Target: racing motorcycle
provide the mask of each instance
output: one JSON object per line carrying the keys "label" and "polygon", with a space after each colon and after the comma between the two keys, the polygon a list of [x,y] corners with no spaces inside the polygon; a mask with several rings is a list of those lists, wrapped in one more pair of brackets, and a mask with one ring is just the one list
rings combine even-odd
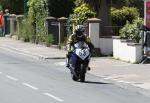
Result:
{"label": "racing motorcycle", "polygon": [[78,81],[83,82],[85,81],[85,75],[87,71],[89,62],[91,56],[90,49],[86,43],[81,41],[79,43],[78,41],[75,45],[74,43],[74,50],[71,52],[69,62],[68,60],[69,64],[69,68],[71,72],[72,79],[75,81],[76,81],[80,80]]}

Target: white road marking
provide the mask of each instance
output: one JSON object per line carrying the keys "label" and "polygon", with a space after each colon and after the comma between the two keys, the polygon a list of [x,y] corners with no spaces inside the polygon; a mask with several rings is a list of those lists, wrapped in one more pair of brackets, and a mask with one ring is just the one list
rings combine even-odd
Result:
{"label": "white road marking", "polygon": [[53,64],[58,65],[62,66],[66,65],[66,62],[58,62]]}
{"label": "white road marking", "polygon": [[27,83],[22,83],[22,85],[23,85],[30,88],[34,90],[36,90],[40,89]]}
{"label": "white road marking", "polygon": [[3,73],[1,72],[0,72],[1,75]]}
{"label": "white road marking", "polygon": [[122,80],[120,80],[116,82],[123,83],[130,84],[131,82],[126,81]]}
{"label": "white road marking", "polygon": [[61,102],[65,101],[61,99],[60,98],[53,95],[49,93],[44,93],[44,95],[48,96],[60,102]]}
{"label": "white road marking", "polygon": [[122,80],[120,80],[116,82],[122,83],[125,81]]}
{"label": "white road marking", "polygon": [[108,79],[112,79],[112,77],[108,76],[110,77],[107,77],[103,78],[107,80]]}
{"label": "white road marking", "polygon": [[144,83],[140,84],[131,84],[134,86],[145,89],[150,90],[150,83]]}
{"label": "white road marking", "polygon": [[13,81],[17,81],[19,80],[11,76],[7,75],[6,76],[7,78],[13,80]]}
{"label": "white road marking", "polygon": [[113,65],[113,67],[124,67],[132,65],[130,64],[123,64],[119,65]]}

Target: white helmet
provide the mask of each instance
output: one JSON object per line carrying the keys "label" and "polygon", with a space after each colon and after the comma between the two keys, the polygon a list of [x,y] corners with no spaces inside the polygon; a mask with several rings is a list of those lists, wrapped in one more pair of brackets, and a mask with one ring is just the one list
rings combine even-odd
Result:
{"label": "white helmet", "polygon": [[75,34],[76,32],[77,37],[82,37],[84,33],[85,29],[83,25],[77,25],[75,29]]}
{"label": "white helmet", "polygon": [[75,31],[80,32],[84,32],[85,30],[84,26],[82,25],[77,25],[75,29]]}

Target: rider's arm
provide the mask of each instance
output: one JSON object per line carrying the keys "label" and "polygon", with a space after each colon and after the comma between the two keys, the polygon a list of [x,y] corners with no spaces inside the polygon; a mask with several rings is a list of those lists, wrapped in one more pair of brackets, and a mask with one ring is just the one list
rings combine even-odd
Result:
{"label": "rider's arm", "polygon": [[94,46],[91,41],[89,37],[90,36],[86,36],[86,42],[88,45],[91,51],[94,49]]}
{"label": "rider's arm", "polygon": [[67,46],[67,50],[68,52],[71,51],[71,46],[73,42],[73,38],[71,34],[68,39]]}

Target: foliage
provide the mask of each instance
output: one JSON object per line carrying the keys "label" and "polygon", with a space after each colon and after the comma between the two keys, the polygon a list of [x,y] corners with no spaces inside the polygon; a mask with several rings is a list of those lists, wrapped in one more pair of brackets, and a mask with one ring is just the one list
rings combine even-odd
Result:
{"label": "foliage", "polygon": [[46,4],[47,1],[45,0],[29,0],[28,3],[28,5],[29,9],[28,14],[23,21],[21,27],[22,28],[20,32],[21,32],[20,38],[21,38],[25,41],[30,41],[36,43],[43,42],[47,42],[49,43],[53,41],[49,39],[53,39],[53,37],[51,36],[49,36],[47,29],[46,31],[45,22],[45,18],[46,18],[48,14]]}
{"label": "foliage", "polygon": [[[76,0],[76,5],[80,5],[84,3],[88,4],[94,11],[98,14],[101,8],[100,9],[102,1],[102,0]],[[107,3],[111,1],[112,0],[108,0],[106,1]]]}
{"label": "foliage", "polygon": [[126,23],[126,21],[129,21],[130,23],[134,22],[132,21],[140,16],[139,15],[138,9],[137,9],[133,7],[124,7],[120,9],[112,8],[111,9],[112,23],[114,25],[120,26],[124,26]]}
{"label": "foliage", "polygon": [[112,0],[112,7],[118,8],[122,8],[124,6],[130,7],[134,7],[138,9],[140,13],[140,14],[143,18],[144,14],[143,16],[144,12],[143,14],[144,8],[144,0]]}
{"label": "foliage", "polygon": [[82,4],[81,6],[75,8],[74,10],[73,19],[75,19],[76,24],[83,24],[87,19],[95,16],[96,14],[96,13],[92,11],[88,4],[84,4],[86,3]]}
{"label": "foliage", "polygon": [[53,36],[54,35],[51,34],[47,35],[46,40],[46,45],[49,46],[53,43],[54,39],[53,40]]}
{"label": "foliage", "polygon": [[20,26],[20,30],[19,39],[20,37],[23,41],[27,42],[32,41],[30,40],[34,37],[32,36],[34,33],[34,29],[31,24],[31,22],[27,19],[29,18],[25,18],[22,22]]}
{"label": "foliage", "polygon": [[66,29],[67,37],[74,32],[71,31],[73,31],[72,20],[73,16],[72,18],[72,14],[71,14],[68,19],[67,21],[67,25]]}
{"label": "foliage", "polygon": [[0,0],[0,3],[4,10],[5,9],[9,9],[11,13],[18,14],[22,14],[24,11],[24,0]]}
{"label": "foliage", "polygon": [[73,11],[74,6],[75,8],[74,1],[75,0],[48,0],[48,6],[49,12],[50,14],[48,15],[59,18],[60,17],[68,17],[70,13],[74,12]]}
{"label": "foliage", "polygon": [[112,0],[112,6],[115,7],[120,7],[124,6],[133,7],[140,7],[142,5],[143,1],[144,0]]}
{"label": "foliage", "polygon": [[140,34],[139,36],[140,28],[139,30],[140,27],[143,23],[143,19],[141,18],[139,18],[135,20],[134,19],[133,23],[131,23],[127,22],[125,26],[120,30],[120,34],[121,38],[125,39],[132,40],[137,43],[139,43],[140,39]]}
{"label": "foliage", "polygon": [[83,0],[75,0],[75,5],[78,6],[82,5],[84,3]]}

